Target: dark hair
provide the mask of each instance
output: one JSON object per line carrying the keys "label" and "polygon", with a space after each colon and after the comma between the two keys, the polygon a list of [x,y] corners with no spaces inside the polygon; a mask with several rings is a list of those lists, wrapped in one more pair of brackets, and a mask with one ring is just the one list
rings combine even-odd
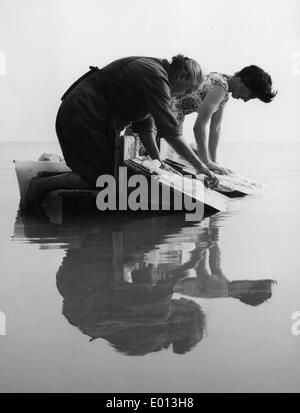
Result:
{"label": "dark hair", "polygon": [[[239,293],[233,296],[241,301],[241,302],[250,306],[256,307],[262,304],[272,298],[272,286],[276,285],[276,281],[272,280],[261,280],[257,281],[246,281],[247,283],[251,283],[251,286],[247,287],[244,291],[240,291]],[[233,286],[242,282],[234,281],[230,283]]]}
{"label": "dark hair", "polygon": [[238,76],[242,81],[246,87],[248,87],[253,94],[255,99],[257,98],[266,103],[270,102],[274,99],[278,92],[272,89],[272,80],[270,75],[263,70],[257,66],[252,65],[242,69],[242,70],[234,75]]}
{"label": "dark hair", "polygon": [[269,300],[272,296],[272,292],[249,292],[244,294],[237,298],[241,301],[241,302],[250,306],[256,307],[260,305]]}
{"label": "dark hair", "polygon": [[185,73],[187,77],[191,78],[195,78],[201,82],[202,82],[203,78],[203,73],[201,67],[198,62],[193,59],[186,57],[181,54],[178,55],[173,57],[170,66],[173,72],[179,72]]}

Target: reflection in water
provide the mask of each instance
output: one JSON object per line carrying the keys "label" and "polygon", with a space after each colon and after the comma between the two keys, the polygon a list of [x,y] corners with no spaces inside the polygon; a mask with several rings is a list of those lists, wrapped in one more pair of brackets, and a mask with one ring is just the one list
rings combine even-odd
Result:
{"label": "reflection in water", "polygon": [[[143,257],[130,258],[130,254],[141,251],[142,243],[140,238],[136,237],[136,243],[128,245],[121,232],[116,233],[102,233],[84,237],[79,248],[69,249],[60,269],[57,275],[57,286],[64,299],[63,313],[71,324],[76,325],[84,333],[93,338],[105,338],[119,350],[127,354],[140,355],[168,348],[172,343],[175,353],[186,353],[202,339],[204,319],[201,309],[191,301],[185,300],[172,300],[172,296],[178,277],[172,275],[168,267],[157,272],[153,266],[143,263]],[[134,250],[130,251],[133,246]]]}
{"label": "reflection in water", "polygon": [[[251,305],[259,305],[272,296],[272,280],[230,282],[223,274],[220,263],[221,254],[218,244],[220,217],[208,218],[197,224],[186,223],[183,216],[168,216],[152,218],[102,217],[74,221],[65,219],[61,224],[52,224],[46,216],[35,219],[19,215],[15,228],[15,239],[25,237],[28,242],[40,244],[44,248],[65,248],[66,254],[57,274],[57,287],[63,298],[63,314],[70,323],[78,328],[93,340],[100,338],[107,340],[116,350],[128,355],[143,355],[172,347],[175,353],[184,354],[194,348],[205,336],[205,316],[201,308],[191,297],[215,298],[220,297],[233,297]],[[181,293],[190,298],[179,298],[173,292]],[[210,272],[205,264],[209,257]]]}
{"label": "reflection in water", "polygon": [[205,298],[224,298],[229,297],[238,299],[243,303],[255,307],[260,305],[272,297],[272,288],[275,282],[269,279],[253,281],[243,280],[229,281],[222,271],[221,264],[221,251],[218,243],[219,239],[219,228],[217,227],[215,218],[211,218],[208,230],[209,232],[210,245],[203,248],[201,241],[197,242],[194,250],[191,255],[199,258],[201,253],[201,258],[195,268],[196,278],[186,278],[180,281],[176,286],[175,291],[192,297]]}

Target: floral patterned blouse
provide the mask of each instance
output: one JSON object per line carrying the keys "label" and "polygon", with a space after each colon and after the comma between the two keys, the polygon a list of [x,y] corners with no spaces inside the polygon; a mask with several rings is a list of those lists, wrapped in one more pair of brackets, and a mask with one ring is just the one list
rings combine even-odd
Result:
{"label": "floral patterned blouse", "polygon": [[[215,72],[210,72],[205,78],[199,89],[191,94],[180,97],[176,97],[172,98],[170,103],[172,110],[175,114],[178,122],[182,125],[185,119],[185,116],[192,113],[198,112],[201,104],[210,90],[217,86],[222,87],[225,91],[225,96],[223,100],[219,106],[218,110],[222,108],[226,104],[229,99],[229,87],[228,83],[230,76],[221,73]],[[132,131],[131,125],[125,129],[125,135],[132,135],[137,137],[138,135]]]}
{"label": "floral patterned blouse", "polygon": [[199,111],[199,107],[205,98],[208,92],[216,86],[222,87],[225,91],[225,96],[218,109],[222,109],[229,99],[229,89],[228,82],[231,76],[215,72],[213,72],[208,74],[198,90],[189,95],[186,95],[182,97],[173,98],[171,101],[171,108],[175,113],[178,121],[181,125],[183,123],[186,115]]}

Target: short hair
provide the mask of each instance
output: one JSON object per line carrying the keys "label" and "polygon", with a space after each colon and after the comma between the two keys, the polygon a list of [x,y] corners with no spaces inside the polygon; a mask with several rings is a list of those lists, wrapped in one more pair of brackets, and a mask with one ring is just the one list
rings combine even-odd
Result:
{"label": "short hair", "polygon": [[173,57],[170,66],[173,72],[181,73],[185,73],[187,78],[192,79],[196,79],[200,82],[204,81],[203,80],[203,72],[201,67],[199,63],[195,60],[184,56],[184,55],[180,54],[178,55]]}
{"label": "short hair", "polygon": [[[267,280],[248,281],[252,285],[234,297],[241,301],[241,302],[250,306],[256,307],[264,303],[272,298],[272,287],[277,284],[276,281],[265,279]],[[233,285],[239,283],[239,281],[234,281],[230,283]]]}
{"label": "short hair", "polygon": [[239,73],[238,71],[235,75],[239,77],[245,85],[245,86],[249,88],[252,93],[254,97],[266,103],[270,103],[274,99],[278,92],[272,89],[272,80],[270,75],[258,66],[253,65],[243,68]]}
{"label": "short hair", "polygon": [[272,296],[272,292],[248,292],[238,297],[239,301],[240,301],[245,304],[251,306],[256,307],[264,303],[269,300]]}

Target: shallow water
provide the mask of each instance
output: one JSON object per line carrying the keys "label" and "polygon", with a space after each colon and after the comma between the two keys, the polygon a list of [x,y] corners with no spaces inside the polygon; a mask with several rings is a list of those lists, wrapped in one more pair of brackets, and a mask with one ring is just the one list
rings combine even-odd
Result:
{"label": "shallow water", "polygon": [[18,191],[11,159],[36,159],[41,152],[58,152],[56,145],[23,144],[0,144],[1,222],[0,243],[1,252],[0,309],[6,316],[6,336],[0,336],[0,392],[259,392],[300,391],[300,337],[292,334],[292,314],[300,309],[300,198],[299,189],[300,167],[300,144],[272,145],[224,144],[223,164],[267,185],[264,194],[231,201],[229,213],[213,215],[196,224],[186,223],[183,216],[146,217],[107,217],[71,219],[67,217],[57,220],[43,216],[34,219],[17,215]]}

